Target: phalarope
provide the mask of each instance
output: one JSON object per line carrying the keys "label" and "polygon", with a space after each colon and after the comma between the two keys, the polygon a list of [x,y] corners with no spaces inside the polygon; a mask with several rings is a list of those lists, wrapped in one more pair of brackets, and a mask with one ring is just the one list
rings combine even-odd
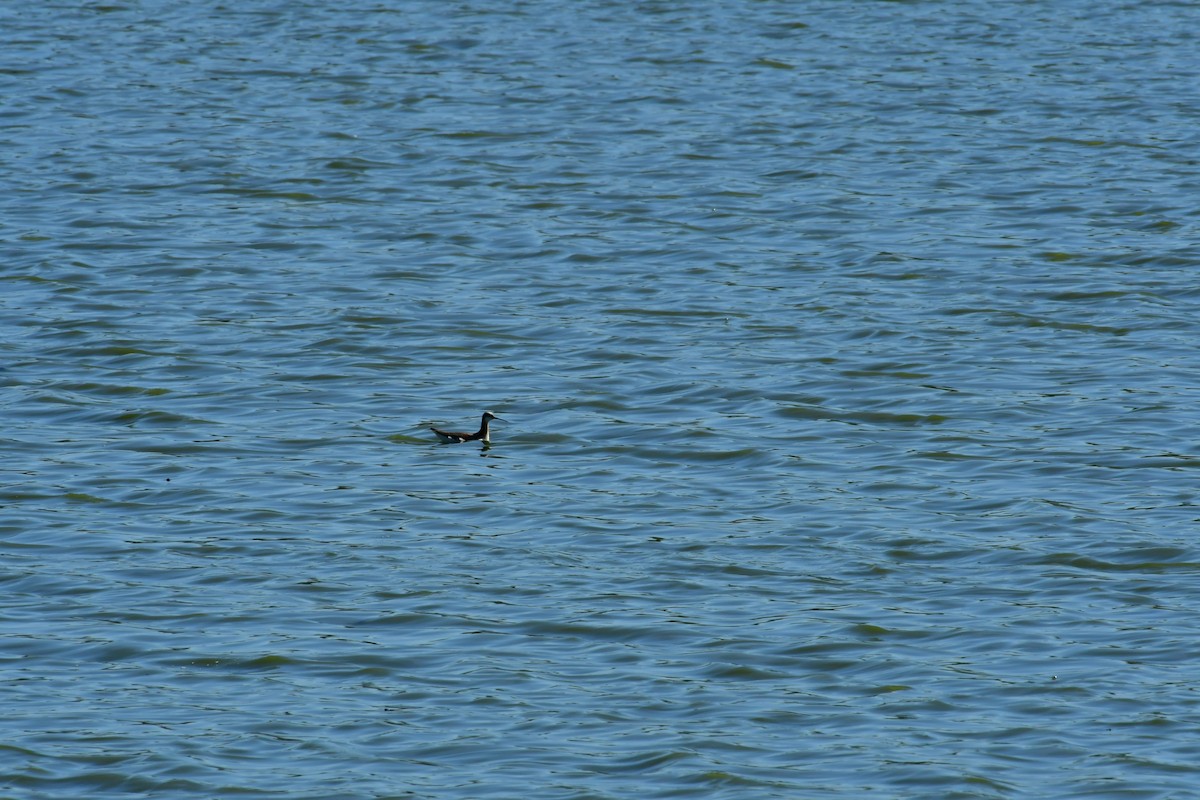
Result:
{"label": "phalarope", "polygon": [[490,443],[489,422],[494,419],[505,421],[498,417],[492,411],[485,411],[482,415],[481,426],[478,432],[473,434],[461,432],[453,432],[443,431],[431,425],[431,430],[438,435],[443,443],[458,443],[481,440],[485,443]]}

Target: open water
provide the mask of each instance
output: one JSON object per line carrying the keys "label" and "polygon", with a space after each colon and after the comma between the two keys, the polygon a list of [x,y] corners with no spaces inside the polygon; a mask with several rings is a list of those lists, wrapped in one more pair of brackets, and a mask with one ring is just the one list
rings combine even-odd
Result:
{"label": "open water", "polygon": [[[1200,300],[1197,198],[1200,194],[1200,15],[1186,2],[778,0],[505,0],[0,2],[0,702],[0,797],[17,798],[573,799],[676,798],[1183,798],[1200,796],[1200,509]],[[426,426],[473,428],[485,407],[500,413],[491,444],[437,445]]]}

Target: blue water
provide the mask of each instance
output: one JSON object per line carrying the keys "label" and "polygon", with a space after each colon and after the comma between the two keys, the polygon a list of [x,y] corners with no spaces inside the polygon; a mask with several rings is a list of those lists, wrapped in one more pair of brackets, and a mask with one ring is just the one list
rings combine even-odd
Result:
{"label": "blue water", "polygon": [[[7,798],[761,798],[1185,798],[1200,780],[1200,703],[1195,690],[1200,375],[1196,230],[1197,22],[1190,4],[913,2],[411,2],[350,6],[311,2],[27,4],[0,3],[0,376],[4,457],[0,487],[0,796]],[[485,407],[499,413],[490,444],[439,445],[428,426],[473,430]]]}

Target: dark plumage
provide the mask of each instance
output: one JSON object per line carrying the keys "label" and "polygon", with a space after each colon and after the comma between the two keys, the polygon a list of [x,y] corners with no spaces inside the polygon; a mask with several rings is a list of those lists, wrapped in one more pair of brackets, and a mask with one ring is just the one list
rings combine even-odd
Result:
{"label": "dark plumage", "polygon": [[482,417],[480,429],[475,433],[443,431],[431,425],[431,430],[440,437],[443,443],[460,443],[470,441],[482,441],[490,444],[489,422],[494,419],[501,419],[489,411],[484,411]]}

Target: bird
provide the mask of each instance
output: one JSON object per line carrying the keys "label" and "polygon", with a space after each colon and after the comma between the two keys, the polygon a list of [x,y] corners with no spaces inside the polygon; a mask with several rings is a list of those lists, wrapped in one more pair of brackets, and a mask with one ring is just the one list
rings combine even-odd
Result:
{"label": "bird", "polygon": [[475,433],[456,432],[444,431],[432,426],[431,430],[439,437],[443,443],[458,443],[481,440],[486,444],[490,443],[490,437],[489,424],[491,420],[507,421],[497,417],[492,411],[483,411],[480,430]]}

